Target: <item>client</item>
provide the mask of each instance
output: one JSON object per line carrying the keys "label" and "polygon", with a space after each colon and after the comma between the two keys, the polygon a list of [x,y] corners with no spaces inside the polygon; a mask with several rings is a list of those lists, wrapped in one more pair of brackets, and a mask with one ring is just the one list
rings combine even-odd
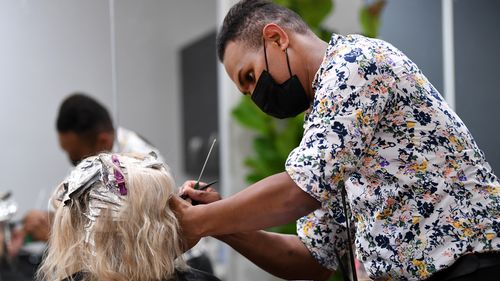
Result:
{"label": "client", "polygon": [[141,281],[164,280],[219,280],[209,274],[187,267],[182,259],[182,240],[178,220],[167,202],[174,194],[174,181],[168,169],[154,155],[144,156],[121,155],[105,153],[84,159],[57,188],[50,201],[55,209],[54,220],[47,253],[37,274],[39,280],[76,280],[87,281],[130,280]]}

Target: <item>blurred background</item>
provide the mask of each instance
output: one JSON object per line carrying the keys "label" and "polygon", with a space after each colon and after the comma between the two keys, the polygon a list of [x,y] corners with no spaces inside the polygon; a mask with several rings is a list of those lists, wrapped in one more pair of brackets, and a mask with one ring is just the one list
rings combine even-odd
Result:
{"label": "blurred background", "polygon": [[[213,139],[217,137],[218,143],[204,175],[204,180],[219,180],[218,190],[225,196],[236,193],[258,179],[282,170],[285,157],[298,142],[301,132],[301,117],[282,122],[267,119],[248,100],[242,98],[217,60],[214,47],[216,30],[234,0],[0,0],[0,147],[4,148],[0,162],[0,192],[10,191],[18,207],[12,221],[20,220],[29,209],[47,210],[51,192],[70,170],[71,165],[58,143],[55,123],[58,107],[64,98],[74,91],[86,92],[105,105],[112,114],[115,124],[134,130],[144,136],[158,148],[171,168],[178,185],[197,177]],[[500,171],[500,140],[498,108],[500,101],[500,91],[496,83],[500,74],[500,0],[389,0],[385,1],[339,0],[275,0],[280,4],[298,11],[319,36],[327,40],[331,31],[342,34],[359,33],[386,40],[407,54],[420,68],[456,111],[471,131],[495,171]],[[276,280],[222,244],[209,240],[210,254],[218,277],[227,280]],[[273,230],[283,232],[294,232],[292,225]]]}

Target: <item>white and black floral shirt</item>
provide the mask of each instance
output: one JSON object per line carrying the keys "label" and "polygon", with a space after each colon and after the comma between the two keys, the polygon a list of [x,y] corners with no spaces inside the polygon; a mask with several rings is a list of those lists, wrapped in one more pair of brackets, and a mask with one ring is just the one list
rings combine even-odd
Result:
{"label": "white and black floral shirt", "polygon": [[362,261],[372,278],[400,280],[423,280],[435,272],[448,266],[464,253],[500,250],[500,184],[465,125],[413,62],[397,49],[386,42],[357,35],[345,36],[333,35],[324,59],[313,83],[315,96],[311,111],[305,118],[304,135],[300,146],[292,151],[286,163],[286,170],[299,187],[322,203],[322,208],[298,221],[297,230],[300,238],[319,262],[330,269],[336,269],[338,264],[336,252],[345,253],[345,221],[338,183],[344,182],[350,207],[353,215],[350,219],[355,227],[355,245],[357,257]]}

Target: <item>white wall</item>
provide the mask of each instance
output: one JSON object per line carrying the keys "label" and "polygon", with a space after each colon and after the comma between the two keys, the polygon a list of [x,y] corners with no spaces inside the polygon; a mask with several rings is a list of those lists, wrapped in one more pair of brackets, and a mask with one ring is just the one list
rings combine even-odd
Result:
{"label": "white wall", "polygon": [[0,145],[4,150],[0,166],[0,190],[12,190],[22,212],[29,208],[46,208],[47,195],[63,178],[69,167],[68,161],[59,148],[55,131],[55,117],[60,102],[70,91],[83,90],[91,93],[107,104],[111,103],[109,40],[107,10],[106,2],[97,0],[89,1],[78,1],[52,0],[50,1],[0,1],[0,95],[1,99],[0,126],[2,133]]}
{"label": "white wall", "polygon": [[357,34],[361,33],[361,27],[359,19],[359,11],[363,4],[363,0],[352,0],[346,1],[338,0],[334,2],[334,8],[333,13],[325,19],[322,25],[327,28],[337,33],[345,35],[350,34]]}
{"label": "white wall", "polygon": [[[111,112],[112,104],[110,22],[108,1],[98,0],[0,0],[0,127],[2,131],[0,146],[4,148],[3,156],[0,162],[0,191],[11,190],[20,206],[20,215],[30,208],[45,208],[49,194],[55,185],[63,179],[70,167],[65,155],[59,148],[55,131],[55,118],[59,104],[66,95],[76,90],[88,92],[106,105]],[[215,0],[172,0],[168,1],[154,0],[143,1],[122,0],[115,1],[116,51],[119,124],[138,131],[154,143],[166,157],[179,184],[186,179],[182,171],[181,124],[179,108],[180,82],[177,56],[180,47],[200,35],[215,28],[216,9]]]}
{"label": "white wall", "polygon": [[117,69],[117,80],[119,96],[119,115],[120,123],[138,131],[145,136],[158,147],[173,170],[177,183],[181,184],[186,178],[183,171],[182,136],[180,57],[180,48],[194,40],[216,29],[216,0],[158,0],[152,1],[120,0],[115,2],[116,9]]}

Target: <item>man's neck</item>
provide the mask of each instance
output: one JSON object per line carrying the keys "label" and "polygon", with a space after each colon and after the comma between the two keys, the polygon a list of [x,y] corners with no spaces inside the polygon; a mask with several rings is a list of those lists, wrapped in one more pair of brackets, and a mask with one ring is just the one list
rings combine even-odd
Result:
{"label": "man's neck", "polygon": [[328,44],[319,38],[311,32],[311,34],[299,35],[294,39],[300,41],[299,45],[301,49],[300,51],[304,56],[303,62],[304,60],[307,76],[307,85],[311,86],[307,91],[311,99],[315,98],[314,97],[314,93],[312,89],[312,83],[314,81],[316,74],[319,69],[321,65],[328,46]]}

